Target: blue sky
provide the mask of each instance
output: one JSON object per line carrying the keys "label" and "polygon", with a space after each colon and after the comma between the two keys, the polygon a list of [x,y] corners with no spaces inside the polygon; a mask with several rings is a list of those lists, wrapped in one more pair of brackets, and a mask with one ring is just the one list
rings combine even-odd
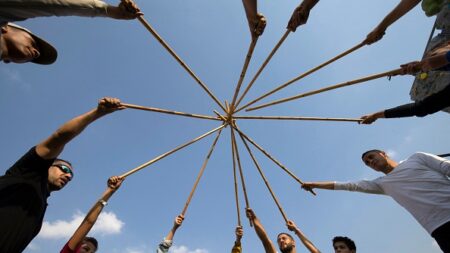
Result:
{"label": "blue sky", "polygon": [[[53,43],[59,50],[58,62],[50,66],[2,64],[0,68],[0,113],[3,122],[0,133],[1,174],[8,168],[29,148],[45,138],[64,122],[95,107],[98,99],[105,96],[117,97],[126,103],[211,115],[220,109],[138,21],[119,21],[102,18],[63,17],[28,20],[20,23]],[[72,161],[75,167],[75,179],[63,191],[52,194],[42,231],[25,252],[58,252],[68,239],[83,216],[104,190],[108,176],[121,174],[173,148],[218,126],[218,122],[127,109],[108,116],[94,123],[66,147],[61,157]],[[445,130],[450,122],[448,114],[441,112],[425,118],[381,120],[370,126],[344,122],[239,121],[241,129],[305,181],[328,180],[353,180],[381,176],[363,166],[359,157],[362,152],[371,148],[385,149],[397,160],[405,159],[414,152],[448,153],[449,136]],[[332,252],[331,239],[338,234],[354,238],[359,252],[439,252],[431,237],[406,211],[388,197],[346,192],[318,191],[316,197],[300,189],[297,183],[256,150],[256,155],[289,219],[293,219],[322,252]],[[209,137],[129,177],[110,201],[92,234],[100,240],[100,252],[127,253],[152,252],[171,227],[175,216],[180,213],[213,139]],[[171,0],[137,1],[149,22],[207,85],[220,100],[231,100],[250,41],[247,23],[241,1]],[[248,101],[359,43],[398,2],[348,0],[343,6],[341,1],[320,1],[312,11],[308,23],[289,36],[246,97]],[[176,235],[173,253],[210,253],[229,252],[234,241],[234,228],[236,224],[229,129],[223,132],[187,213],[185,222]],[[333,84],[397,68],[400,64],[420,59],[434,21],[417,7],[392,26],[380,42],[363,48],[265,100],[285,97]],[[240,115],[283,115],[356,118],[368,113],[408,102],[412,76],[401,76],[389,81],[385,78],[283,104]],[[279,232],[286,230],[283,219],[240,141],[239,144],[250,203],[273,240]],[[256,47],[244,85],[248,82],[285,30],[286,24],[298,1],[259,1],[259,11],[266,16],[268,24]],[[247,220],[243,217],[244,233],[243,244],[244,252],[260,252],[264,249]],[[245,204],[240,194],[241,208]]]}

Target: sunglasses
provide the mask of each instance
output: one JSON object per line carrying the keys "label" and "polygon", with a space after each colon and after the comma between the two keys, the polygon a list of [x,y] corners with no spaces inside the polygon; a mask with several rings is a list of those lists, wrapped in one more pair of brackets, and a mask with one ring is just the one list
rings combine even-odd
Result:
{"label": "sunglasses", "polygon": [[52,166],[55,166],[59,168],[62,172],[70,174],[71,176],[70,180],[72,179],[74,175],[73,172],[70,167],[67,166],[63,164],[55,164]]}

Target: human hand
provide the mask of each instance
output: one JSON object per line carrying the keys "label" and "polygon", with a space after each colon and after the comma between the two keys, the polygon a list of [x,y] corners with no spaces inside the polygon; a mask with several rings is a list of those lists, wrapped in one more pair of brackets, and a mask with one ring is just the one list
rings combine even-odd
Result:
{"label": "human hand", "polygon": [[143,14],[135,3],[131,0],[121,0],[121,3],[117,6],[108,6],[107,9],[108,16],[115,19],[120,19],[127,20],[134,19],[142,15],[144,15]]}
{"label": "human hand", "polygon": [[365,41],[364,39],[363,43],[369,45],[374,43],[380,40],[381,40],[385,33],[386,28],[378,26],[375,29],[367,35]]}
{"label": "human hand", "polygon": [[255,218],[256,220],[256,216],[254,212],[251,208],[247,208],[246,211],[246,215],[249,219],[253,221]]}
{"label": "human hand", "polygon": [[302,25],[306,23],[308,19],[310,11],[310,9],[305,7],[303,4],[300,4],[293,12],[291,17],[288,23],[287,28],[293,32],[295,32],[298,27],[298,26]]}
{"label": "human hand", "polygon": [[306,191],[311,191],[315,188],[313,183],[311,182],[303,182],[302,186],[300,187]]}
{"label": "human hand", "polygon": [[113,176],[109,178],[107,182],[107,186],[111,189],[115,191],[116,190],[120,187],[125,178],[117,176]]}
{"label": "human hand", "polygon": [[242,226],[237,226],[235,230],[235,232],[237,240],[240,240],[243,236],[243,230]]}
{"label": "human hand", "polygon": [[264,31],[266,26],[266,20],[264,16],[262,14],[258,13],[256,16],[256,19],[252,20],[249,20],[249,24],[252,37],[254,39],[258,37],[263,34]]}
{"label": "human hand", "polygon": [[106,113],[110,113],[119,110],[125,109],[126,107],[122,105],[120,99],[117,98],[105,97],[101,99],[100,99],[98,103],[97,109],[99,112]]}
{"label": "human hand", "polygon": [[373,113],[371,114],[365,115],[360,118],[363,120],[357,123],[361,124],[370,124],[374,122],[378,119],[380,118],[384,118],[384,111],[380,111],[380,112]]}
{"label": "human hand", "polygon": [[401,68],[401,73],[402,75],[409,74],[413,75],[420,71],[428,71],[427,67],[426,66],[424,69],[423,62],[419,61],[412,61],[414,62],[407,63],[400,66]]}
{"label": "human hand", "polygon": [[184,219],[184,215],[182,214],[181,214],[177,216],[174,221],[174,227],[177,228],[181,226]]}
{"label": "human hand", "polygon": [[289,222],[288,220],[286,224],[288,229],[288,230],[293,231],[295,232],[297,229],[297,227],[295,223],[291,220],[289,220]]}

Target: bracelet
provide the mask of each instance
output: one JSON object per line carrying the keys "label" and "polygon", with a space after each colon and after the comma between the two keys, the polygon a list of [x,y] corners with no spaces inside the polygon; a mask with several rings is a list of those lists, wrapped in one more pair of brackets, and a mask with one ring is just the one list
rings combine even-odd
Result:
{"label": "bracelet", "polygon": [[106,201],[102,199],[101,198],[98,202],[104,207],[108,204],[107,201]]}

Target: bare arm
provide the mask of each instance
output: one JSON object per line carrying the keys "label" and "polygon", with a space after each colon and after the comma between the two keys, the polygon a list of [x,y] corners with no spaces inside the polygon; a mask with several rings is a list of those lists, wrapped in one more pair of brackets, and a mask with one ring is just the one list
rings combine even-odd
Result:
{"label": "bare arm", "polygon": [[169,232],[165,238],[167,240],[173,240],[173,238],[175,234],[177,229],[181,226],[184,219],[184,215],[181,214],[176,217],[172,228]]}
{"label": "bare arm", "polygon": [[258,218],[257,218],[252,209],[247,209],[246,214],[247,212],[247,217],[253,222],[255,230],[263,245],[266,253],[276,253],[276,249],[274,245],[268,236],[263,226]]}
{"label": "bare arm", "polygon": [[381,39],[383,36],[387,28],[396,21],[412,9],[418,4],[422,1],[420,0],[401,0],[399,4],[387,15],[371,33],[369,33],[364,41],[364,43],[369,44],[371,44]]}
{"label": "bare arm", "polygon": [[333,190],[335,189],[334,185],[335,185],[333,181],[327,181],[325,182],[305,182],[302,184],[302,188],[306,190],[311,190],[315,188],[331,190]]}
{"label": "bare arm", "polygon": [[266,21],[265,17],[261,14],[257,12],[257,1],[255,0],[242,0],[246,14],[251,34],[253,39],[263,34],[266,25]]}
{"label": "bare arm", "polygon": [[307,249],[312,253],[320,253],[320,252],[315,246],[303,233],[296,225],[293,221],[288,221],[287,226],[289,230],[294,232],[302,242]]}
{"label": "bare arm", "polygon": [[74,233],[70,239],[68,243],[69,248],[73,250],[80,244],[87,235],[94,225],[104,206],[102,202],[104,203],[109,200],[109,199],[115,192],[120,186],[124,179],[116,176],[115,176],[108,179],[108,187],[102,195],[99,201],[97,201],[87,214],[83,221]]}
{"label": "bare arm", "polygon": [[308,19],[310,11],[319,1],[320,0],[303,0],[301,4],[298,6],[296,8],[292,14],[287,26],[287,29],[292,30],[290,31],[295,32],[298,27],[298,26],[302,25],[306,23]]}
{"label": "bare arm", "polygon": [[113,98],[102,98],[99,102],[97,108],[92,110],[73,119],[68,121],[64,124],[49,137],[45,140],[36,146],[36,151],[39,156],[45,159],[49,159],[56,158],[63,150],[65,145],[75,137],[78,135],[90,124],[101,117],[114,111],[123,109],[126,107],[121,106],[119,99]]}

